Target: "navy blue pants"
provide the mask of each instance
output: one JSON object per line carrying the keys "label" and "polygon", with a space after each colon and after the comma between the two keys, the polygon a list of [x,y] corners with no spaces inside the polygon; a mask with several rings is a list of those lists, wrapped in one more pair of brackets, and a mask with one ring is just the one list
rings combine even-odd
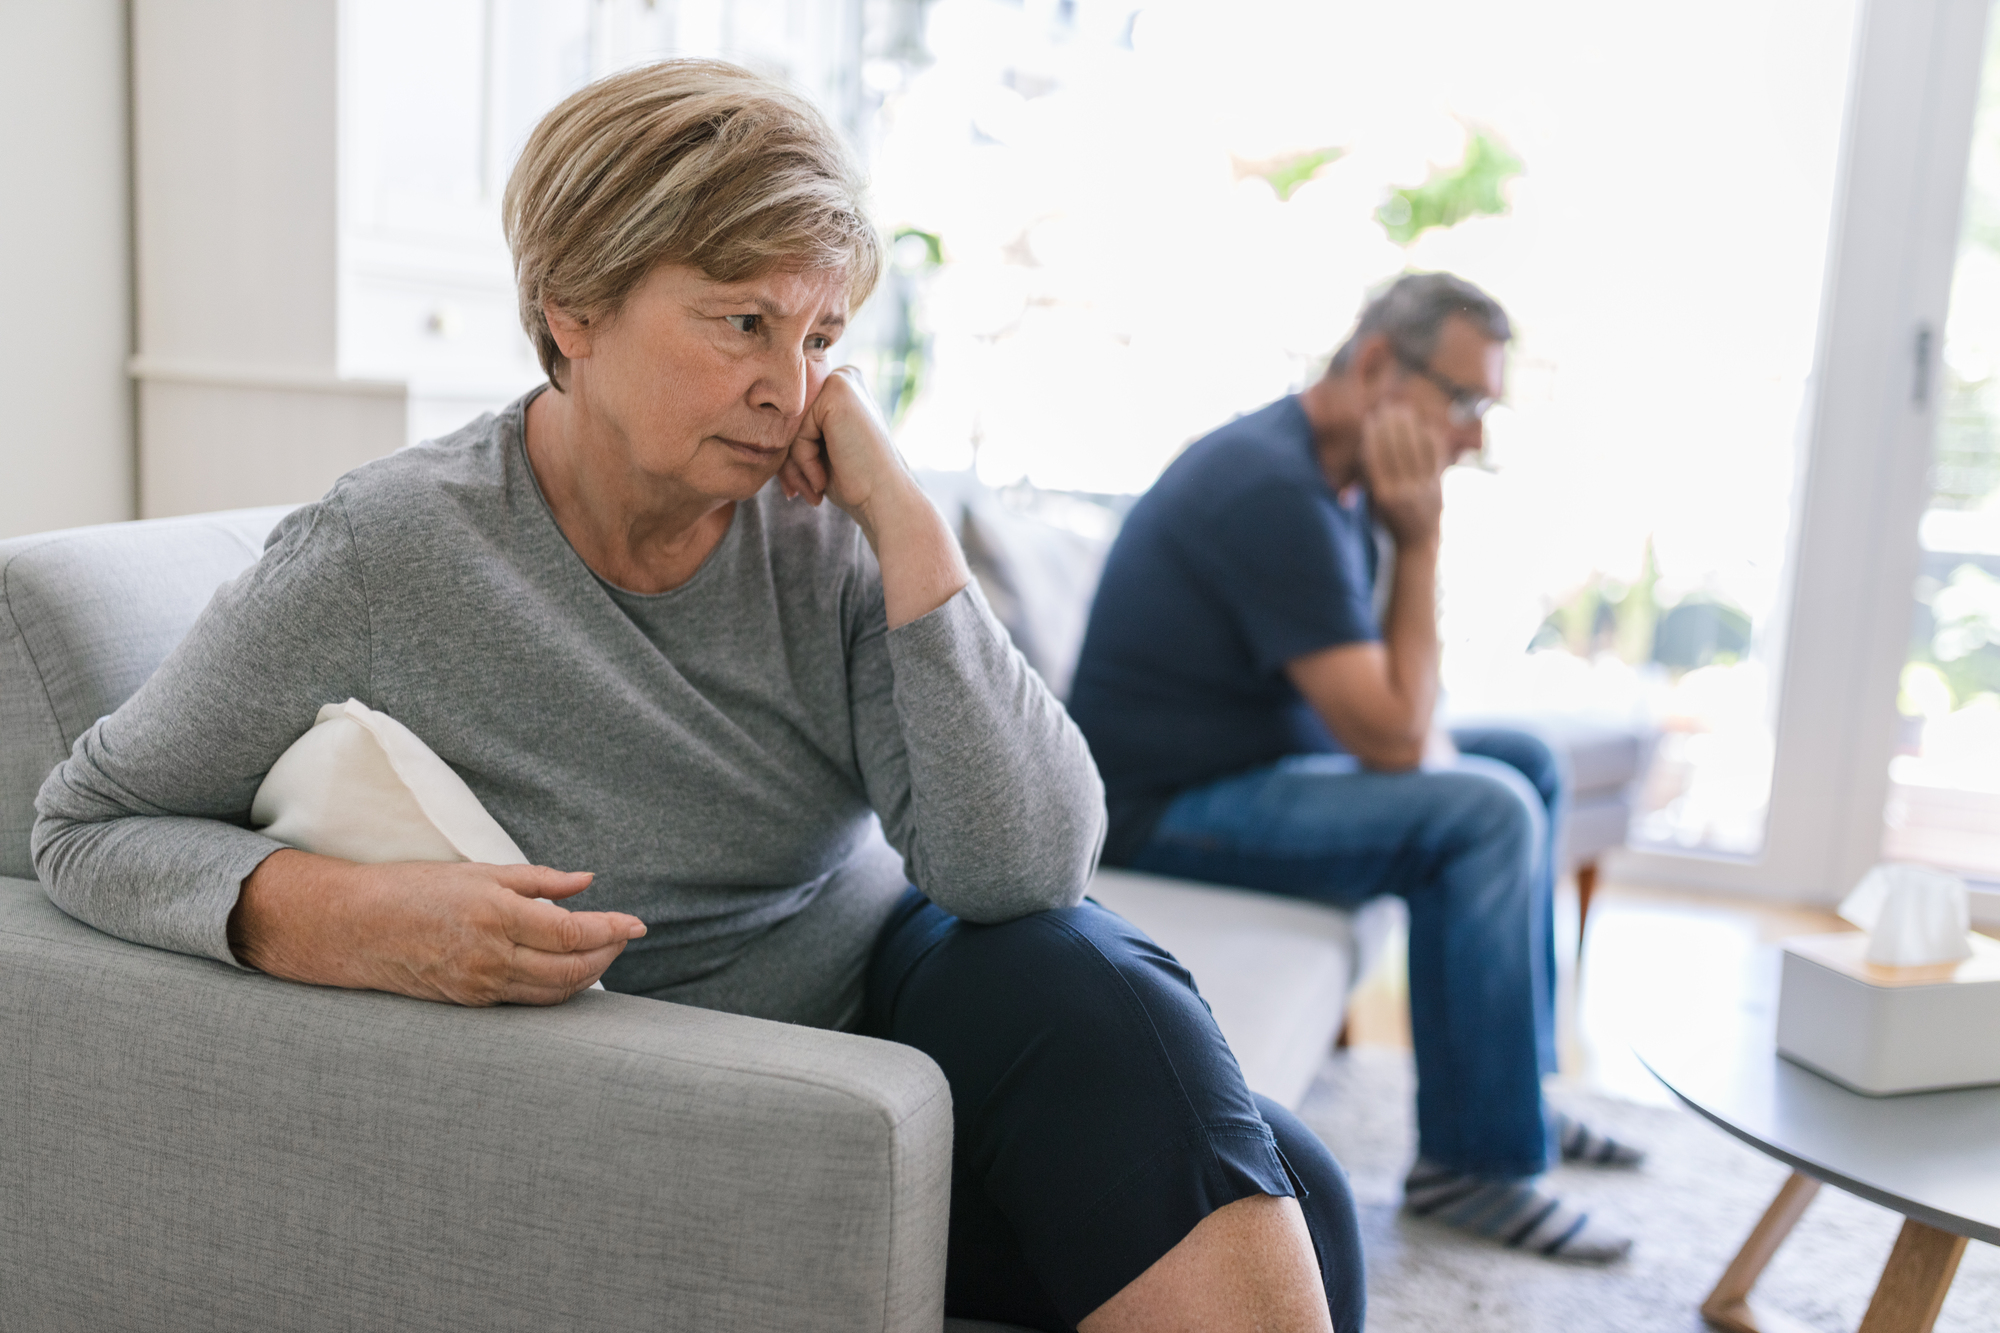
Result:
{"label": "navy blue pants", "polygon": [[863,1032],[921,1049],[941,1066],[953,1094],[955,1131],[946,1305],[951,1316],[1067,1331],[1167,1253],[1212,1211],[1255,1193],[1299,1198],[1311,1233],[1336,1331],[1360,1333],[1364,1309],[1364,1279],[1355,1207],[1342,1169],[1321,1142],[1281,1105],[1253,1094],[1187,971],[1136,927],[1092,902],[985,927],[952,917],[911,887],[884,928],[871,958]]}

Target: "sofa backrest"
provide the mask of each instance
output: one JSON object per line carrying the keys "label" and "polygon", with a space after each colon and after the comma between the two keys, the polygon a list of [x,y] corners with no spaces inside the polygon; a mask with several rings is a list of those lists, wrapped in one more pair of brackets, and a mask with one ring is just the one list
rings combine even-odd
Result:
{"label": "sofa backrest", "polygon": [[64,759],[81,733],[128,698],[179,642],[219,587],[257,560],[268,534],[289,506],[63,530],[0,541],[0,875],[33,878],[29,844],[35,794],[50,770]]}
{"label": "sofa backrest", "polygon": [[920,473],[919,479],[957,533],[971,569],[994,612],[1017,646],[1059,699],[1067,701],[1093,598],[1120,516],[1106,505],[1057,492],[1037,492],[1013,497],[1027,503],[1012,504],[965,473]]}

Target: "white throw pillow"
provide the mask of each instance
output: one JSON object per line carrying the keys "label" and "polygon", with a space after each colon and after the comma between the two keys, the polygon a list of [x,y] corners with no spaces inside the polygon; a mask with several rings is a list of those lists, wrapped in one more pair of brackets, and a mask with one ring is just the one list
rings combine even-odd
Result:
{"label": "white throw pillow", "polygon": [[[528,864],[516,844],[483,807],[464,781],[415,734],[391,717],[352,699],[320,708],[314,726],[281,755],[253,797],[252,820],[261,832],[294,848],[362,863],[406,861],[467,861],[498,865]],[[604,990],[601,980],[589,989]]]}
{"label": "white throw pillow", "polygon": [[253,797],[252,822],[268,836],[302,850],[363,863],[403,861],[468,861],[502,865],[527,863],[514,841],[489,815],[462,779],[415,734],[391,717],[352,700],[322,707],[313,726],[279,758]]}
{"label": "white throw pillow", "polygon": [[[326,705],[308,732],[271,766],[250,804],[250,820],[263,834],[302,851],[373,865],[391,861],[477,861],[486,865],[528,865],[528,861],[464,781],[407,727],[354,698],[341,705]],[[591,991],[605,989],[597,980]]]}

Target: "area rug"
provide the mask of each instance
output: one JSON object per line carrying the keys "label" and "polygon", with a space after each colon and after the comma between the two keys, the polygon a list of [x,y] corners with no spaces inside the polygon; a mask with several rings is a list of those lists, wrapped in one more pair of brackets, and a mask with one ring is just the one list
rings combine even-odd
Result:
{"label": "area rug", "polygon": [[[1299,1111],[1350,1171],[1361,1215],[1369,1278],[1369,1333],[1542,1333],[1697,1333],[1705,1328],[1696,1309],[1786,1177],[1788,1171],[1683,1108],[1646,1106],[1582,1092],[1551,1091],[1558,1104],[1617,1136],[1648,1147],[1652,1159],[1636,1173],[1567,1168],[1553,1174],[1553,1183],[1638,1240],[1630,1258],[1600,1270],[1562,1265],[1464,1237],[1400,1211],[1400,1180],[1413,1154],[1412,1069],[1406,1052],[1362,1047],[1332,1057]],[[1857,1329],[1902,1220],[1889,1210],[1824,1187],[1765,1272],[1757,1298],[1825,1333],[1850,1333]],[[2000,1329],[2000,1247],[1970,1243],[1936,1328],[1941,1333]]]}

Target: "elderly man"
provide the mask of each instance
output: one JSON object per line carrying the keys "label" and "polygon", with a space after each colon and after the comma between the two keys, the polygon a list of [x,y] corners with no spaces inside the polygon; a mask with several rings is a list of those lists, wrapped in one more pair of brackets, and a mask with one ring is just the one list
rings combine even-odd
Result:
{"label": "elderly man", "polygon": [[1134,508],[1110,556],[1094,606],[1070,704],[1106,779],[1111,825],[1105,860],[1136,869],[1289,894],[1347,907],[1389,892],[1408,900],[1411,1009],[1418,1078],[1419,1157],[1406,1182],[1407,1207],[1501,1242],[1561,1259],[1607,1262],[1630,1246],[1536,1182],[1552,1158],[1631,1166],[1640,1154],[1545,1108],[1539,1079],[1553,1069],[1552,830],[1562,790],[1548,747],[1520,731],[1433,731],[1439,660],[1435,597],[1444,468],[1482,446],[1482,416],[1500,395],[1509,321],[1496,301],[1464,280],[1440,273],[1407,275],[1372,298],[1323,377],[1306,389],[1238,419],[1191,445]]}

